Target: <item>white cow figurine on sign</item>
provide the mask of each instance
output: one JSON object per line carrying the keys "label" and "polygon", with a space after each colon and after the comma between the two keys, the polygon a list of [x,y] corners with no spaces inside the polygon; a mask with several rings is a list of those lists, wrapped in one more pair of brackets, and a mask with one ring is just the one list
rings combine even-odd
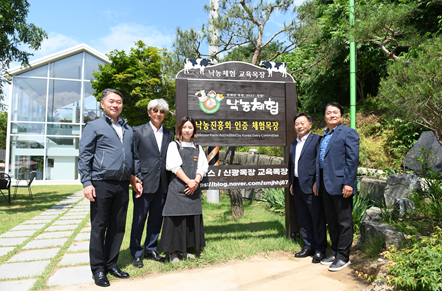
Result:
{"label": "white cow figurine on sign", "polygon": [[213,60],[211,59],[192,59],[186,58],[184,61],[184,74],[189,74],[189,69],[200,69],[200,74],[203,75],[204,75],[204,70],[209,64],[213,64]]}
{"label": "white cow figurine on sign", "polygon": [[264,61],[260,61],[259,66],[264,67],[267,69],[268,73],[268,77],[272,77],[272,72],[278,72],[282,73],[282,77],[286,77],[287,75],[287,64],[283,62],[278,62]]}

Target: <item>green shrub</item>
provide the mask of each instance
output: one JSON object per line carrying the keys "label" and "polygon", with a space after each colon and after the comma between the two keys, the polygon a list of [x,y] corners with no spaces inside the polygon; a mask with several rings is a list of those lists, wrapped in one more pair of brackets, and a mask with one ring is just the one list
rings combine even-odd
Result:
{"label": "green shrub", "polygon": [[281,213],[281,214],[285,213],[285,193],[284,188],[267,188],[263,189],[263,195],[262,193],[263,198],[264,199],[260,202],[263,203],[268,207],[270,211],[272,211],[276,213]]}
{"label": "green shrub", "polygon": [[387,278],[388,283],[395,286],[399,290],[442,290],[442,278],[441,274],[442,266],[442,231],[438,226],[435,233],[430,237],[412,237],[408,240],[409,248],[398,250],[394,246],[390,246],[384,256],[390,260],[387,266],[387,271],[389,275]]}
{"label": "green shrub", "polygon": [[376,259],[378,258],[380,253],[384,250],[385,245],[385,241],[383,237],[381,237],[383,236],[378,234],[373,237],[368,237],[362,245],[362,249],[365,254],[370,258],[372,259]]}
{"label": "green shrub", "polygon": [[364,197],[358,192],[353,198],[353,211],[352,213],[355,232],[359,232],[362,221],[363,218],[367,209],[373,205],[370,201],[370,193],[369,193]]}
{"label": "green shrub", "polygon": [[423,131],[428,130],[427,128],[421,127],[399,118],[395,118],[387,123],[386,127],[393,130],[393,135],[389,136],[388,142],[390,146],[391,151],[394,157],[398,159],[402,159],[417,141]]}

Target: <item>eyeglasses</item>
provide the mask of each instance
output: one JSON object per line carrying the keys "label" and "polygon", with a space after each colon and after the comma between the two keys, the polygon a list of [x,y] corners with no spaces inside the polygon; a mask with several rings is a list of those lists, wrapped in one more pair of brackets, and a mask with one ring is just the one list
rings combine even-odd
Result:
{"label": "eyeglasses", "polygon": [[164,110],[158,110],[157,108],[153,108],[152,110],[155,114],[156,113],[160,112],[160,114],[166,114],[166,111]]}

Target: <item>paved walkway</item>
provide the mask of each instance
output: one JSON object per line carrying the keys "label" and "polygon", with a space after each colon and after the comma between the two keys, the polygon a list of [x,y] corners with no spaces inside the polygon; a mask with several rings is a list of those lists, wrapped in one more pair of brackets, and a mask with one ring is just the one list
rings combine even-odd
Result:
{"label": "paved walkway", "polygon": [[17,252],[4,263],[0,265],[0,291],[19,291],[30,290],[37,281],[36,277],[41,276],[46,269],[51,270],[57,267],[62,267],[49,277],[47,285],[65,285],[87,283],[92,282],[88,252],[89,246],[90,226],[89,221],[84,221],[89,213],[89,201],[85,199],[82,190],[63,200],[39,215],[23,223],[0,235],[0,256],[10,256],[10,252]]}
{"label": "paved walkway", "polygon": [[[89,216],[89,201],[84,198],[82,191],[74,194],[33,218],[0,235],[0,257],[7,256],[8,260],[0,265],[0,291],[23,291],[30,290],[42,274],[51,274],[45,283],[55,290],[75,290],[84,291],[101,289],[94,284],[91,275],[88,252],[90,231]],[[210,290],[214,291],[241,290],[326,290],[330,291],[351,290],[361,290],[366,288],[367,283],[355,279],[354,273],[349,267],[337,273],[328,272],[326,266],[311,263],[311,259],[296,259],[284,252],[275,252],[266,257],[256,257],[241,261],[234,261],[198,269],[176,271],[165,273],[152,273],[141,278],[131,278],[127,280],[112,280],[110,290],[135,290],[144,285],[153,290]]]}

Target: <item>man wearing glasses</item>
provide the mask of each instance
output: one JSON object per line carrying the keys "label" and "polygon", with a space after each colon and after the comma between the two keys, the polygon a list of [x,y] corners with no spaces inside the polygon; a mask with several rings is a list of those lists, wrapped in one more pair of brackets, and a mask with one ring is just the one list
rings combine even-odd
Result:
{"label": "man wearing glasses", "polygon": [[[133,258],[132,264],[136,267],[140,268],[144,266],[142,259],[144,249],[144,258],[154,260],[160,262],[164,262],[165,258],[159,255],[157,251],[157,241],[160,233],[162,222],[162,213],[170,177],[171,172],[166,170],[166,158],[167,148],[170,142],[173,141],[174,134],[162,125],[169,109],[168,103],[163,99],[155,99],[150,101],[147,107],[147,112],[150,118],[150,122],[133,128],[135,146],[138,150],[143,186],[143,195],[137,199],[133,199],[134,206],[133,211],[133,219],[131,232],[130,247],[131,254]],[[146,236],[143,249],[141,241],[142,236],[146,222],[147,218],[146,232]]]}

